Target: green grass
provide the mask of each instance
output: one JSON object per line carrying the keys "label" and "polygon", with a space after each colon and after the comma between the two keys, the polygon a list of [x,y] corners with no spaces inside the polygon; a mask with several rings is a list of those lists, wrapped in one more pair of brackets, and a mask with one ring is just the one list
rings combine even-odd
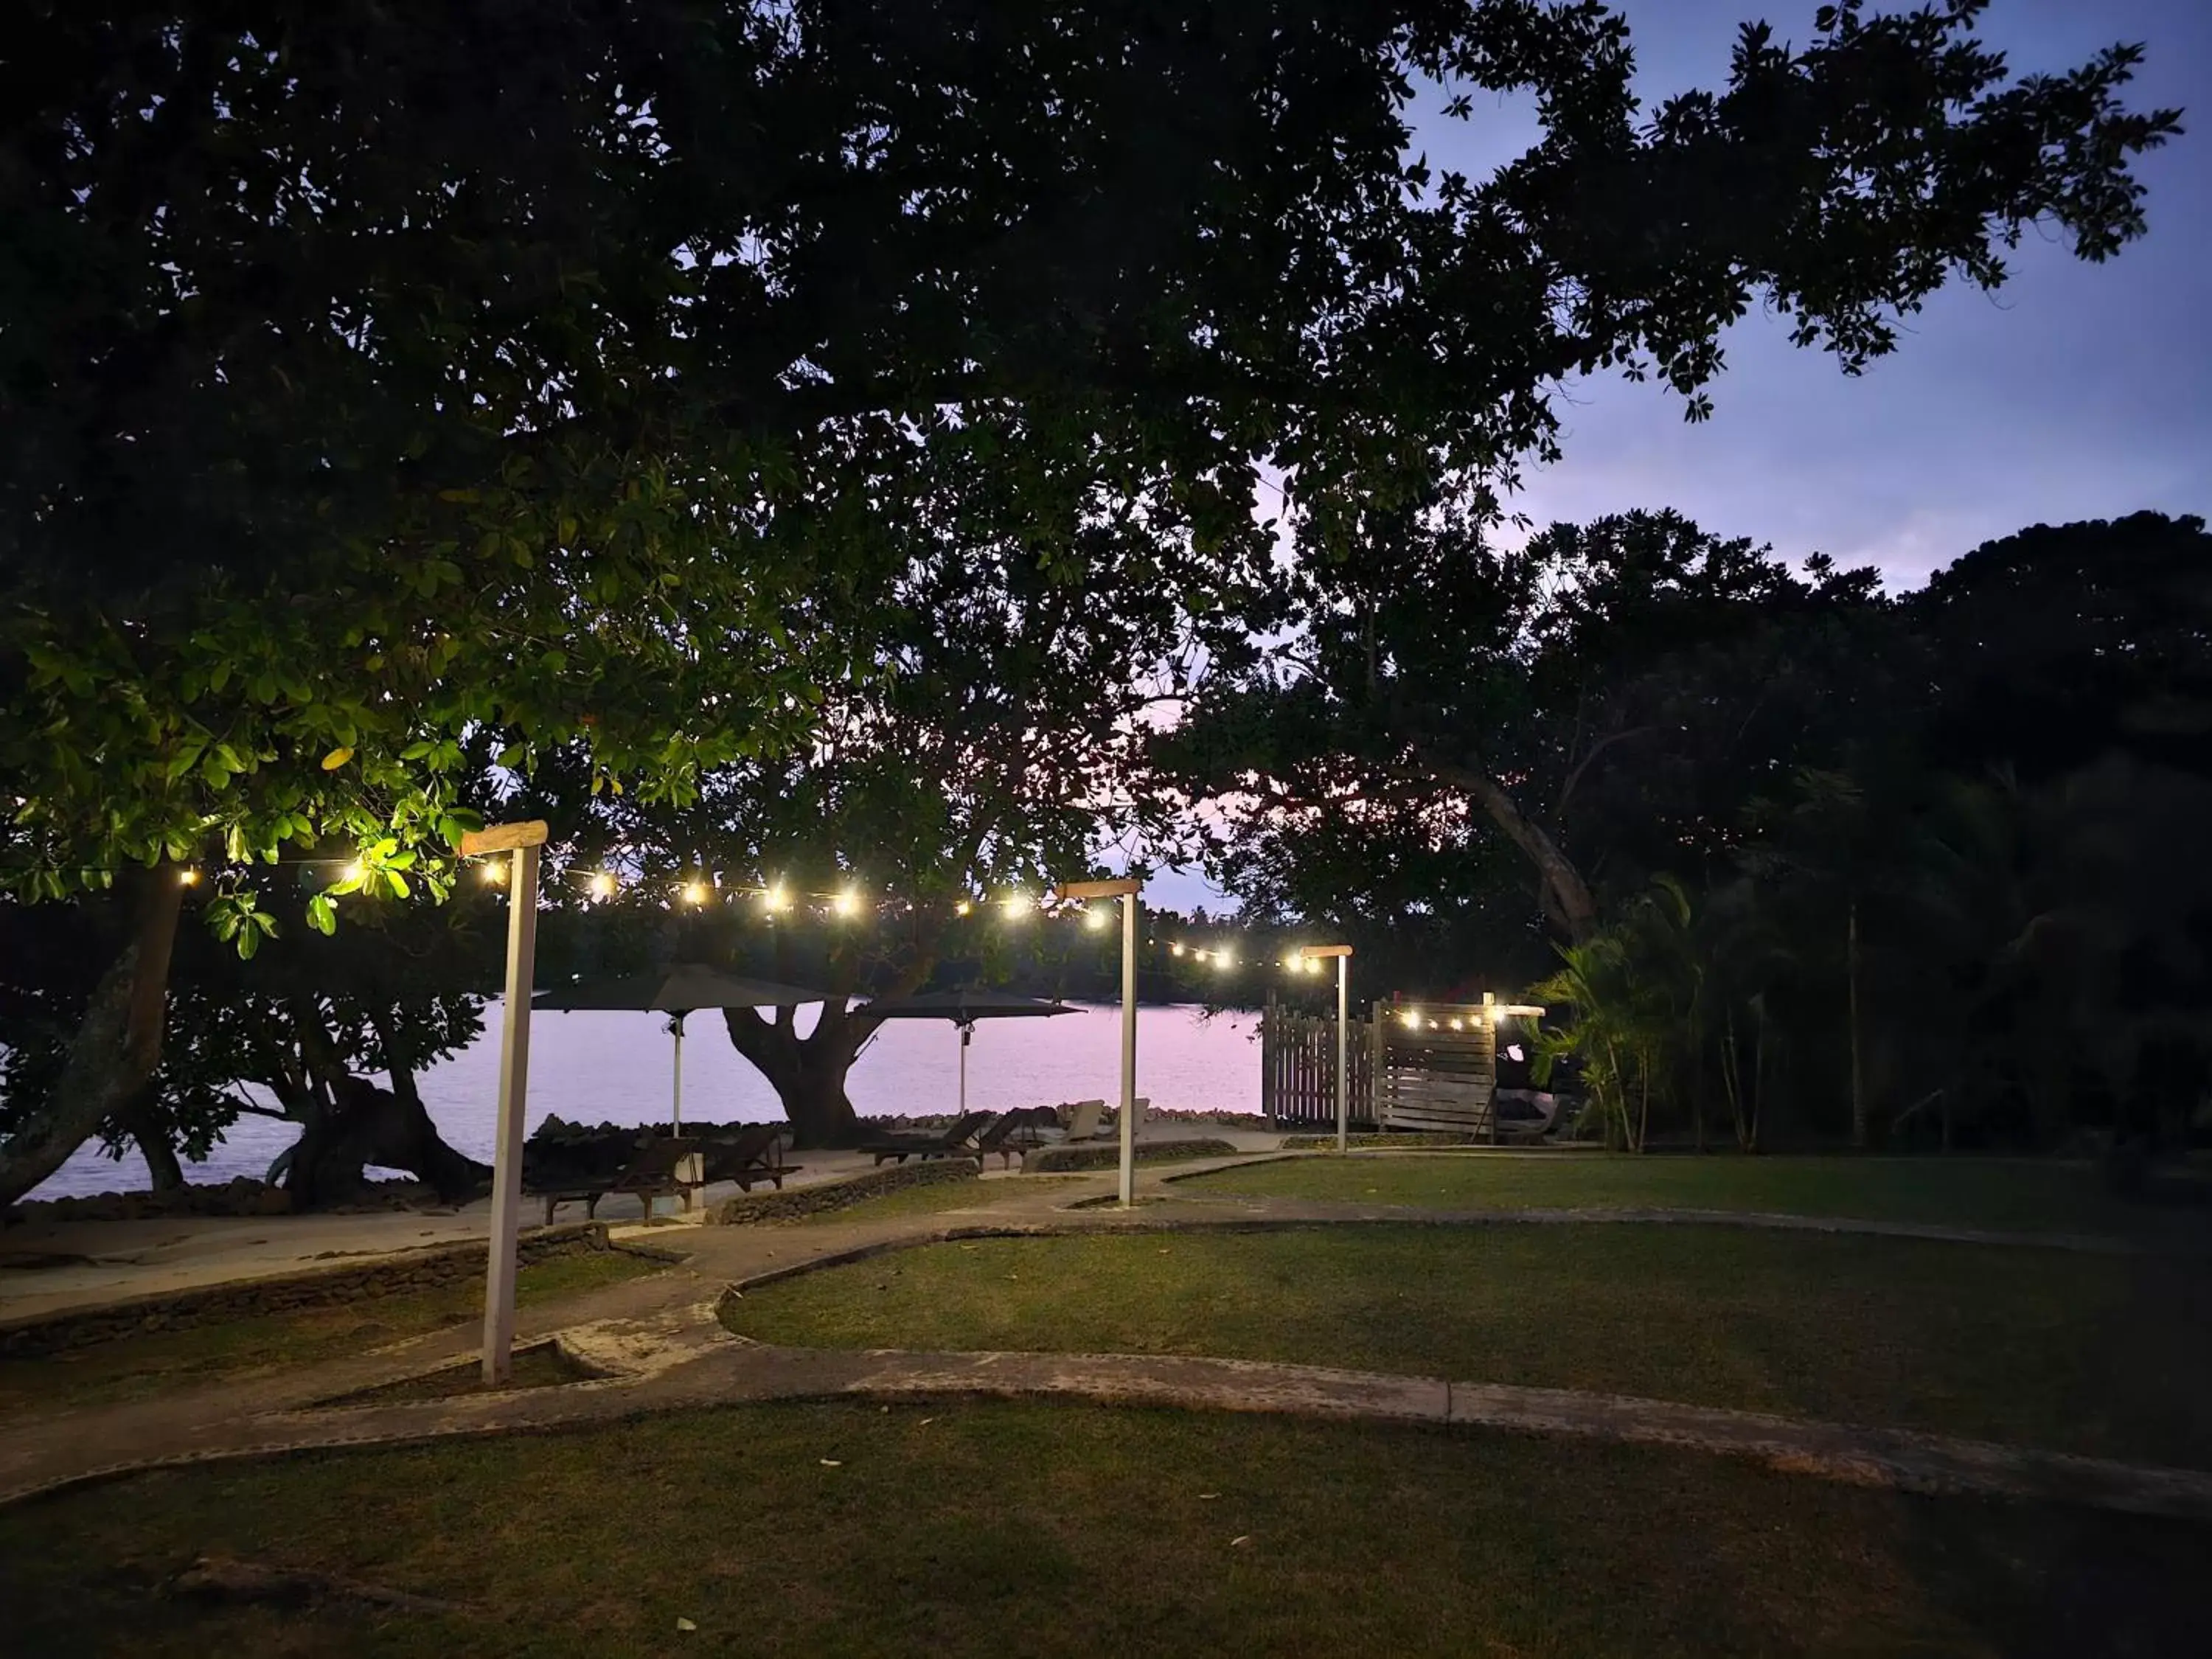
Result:
{"label": "green grass", "polygon": [[978,1178],[901,1188],[835,1210],[822,1212],[799,1218],[802,1225],[840,1224],[943,1212],[951,1210],[982,1207],[1080,1183],[1082,1176],[1019,1176],[987,1181]]}
{"label": "green grass", "polygon": [[[2087,1512],[1904,1497],[1808,1480],[1686,1452],[1280,1419],[994,1401],[878,1408],[855,1403],[759,1406],[659,1417],[575,1434],[456,1443],[156,1473],[0,1512],[0,1600],[22,1653],[593,1656],[679,1652],[823,1656],[1208,1654],[1581,1656],[2180,1653],[2200,1638],[2203,1531]],[[356,1607],[210,1608],[161,1596],[160,1584],[201,1553],[344,1577],[459,1604],[453,1615],[392,1614]]]}
{"label": "green grass", "polygon": [[793,1279],[750,1293],[728,1316],[740,1333],[771,1343],[829,1346],[1184,1353],[1271,1359],[1497,1382],[1597,1390],[1863,1424],[1921,1428],[2087,1453],[2212,1467],[2212,1288],[2198,1263],[1906,1240],[1661,1226],[1443,1228],[1385,1224],[1254,1233],[998,1239],[921,1248]]}
{"label": "green grass", "polygon": [[[86,1407],[193,1386],[228,1375],[314,1363],[482,1318],[482,1283],[472,1280],[428,1291],[404,1293],[131,1338],[44,1358],[0,1359],[0,1411]],[[622,1251],[593,1251],[562,1256],[522,1268],[517,1276],[517,1304],[525,1307],[560,1300],[665,1269],[666,1264]]]}
{"label": "green grass", "polygon": [[1177,1190],[1193,1196],[1226,1194],[1375,1202],[1459,1209],[1679,1207],[1748,1211],[1946,1224],[1996,1231],[2212,1231],[2212,1217],[2122,1204],[2106,1192],[2094,1169],[2081,1164],[1928,1158],[1617,1156],[1540,1152],[1516,1158],[1487,1155],[1295,1159],[1223,1171],[1177,1183]]}

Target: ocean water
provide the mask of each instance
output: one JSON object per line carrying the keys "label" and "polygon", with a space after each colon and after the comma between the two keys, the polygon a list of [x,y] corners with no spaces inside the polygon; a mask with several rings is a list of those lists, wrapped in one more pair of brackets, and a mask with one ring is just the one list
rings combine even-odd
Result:
{"label": "ocean water", "polygon": [[[526,1122],[532,1128],[550,1114],[573,1121],[640,1124],[666,1120],[671,1105],[672,1042],[663,1016],[638,1012],[538,1013],[532,1020]],[[1119,1095],[1119,1008],[1087,1006],[1070,1016],[980,1022],[968,1053],[967,1103],[989,1109]],[[1258,1015],[1237,1012],[1207,1017],[1194,1006],[1139,1009],[1137,1092],[1161,1109],[1256,1114],[1259,1109]],[[958,1103],[958,1031],[946,1021],[888,1021],[860,1056],[848,1079],[848,1093],[862,1115],[949,1113]],[[683,1059],[683,1115],[692,1121],[769,1121],[783,1116],[773,1090],[731,1046],[719,1014],[695,1012],[687,1022]],[[427,1107],[445,1138],[459,1150],[488,1162],[492,1153],[500,1025],[495,1004],[479,1042],[416,1079]],[[187,1166],[187,1179],[204,1182],[260,1176],[299,1133],[292,1123],[243,1117],[204,1164]],[[94,1146],[82,1148],[32,1196],[44,1198],[141,1189],[149,1185],[143,1161],[134,1150],[114,1162]],[[801,1011],[799,1030],[808,1030],[812,1014]]]}

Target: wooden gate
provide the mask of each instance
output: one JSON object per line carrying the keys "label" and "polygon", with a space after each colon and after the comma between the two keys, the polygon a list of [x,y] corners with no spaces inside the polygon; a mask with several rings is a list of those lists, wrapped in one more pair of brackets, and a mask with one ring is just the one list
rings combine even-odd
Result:
{"label": "wooden gate", "polygon": [[1381,1126],[1387,1129],[1440,1131],[1496,1138],[1493,1102],[1496,1085],[1494,1027],[1491,998],[1486,993],[1484,1005],[1425,1005],[1376,1011],[1383,1017],[1380,1031]]}
{"label": "wooden gate", "polygon": [[[1261,1108],[1271,1127],[1334,1131],[1336,1122],[1336,1022],[1334,1014],[1305,1014],[1278,1006],[1271,994],[1261,1024]],[[1349,1123],[1371,1131],[1376,1126],[1372,1083],[1376,1048],[1373,1022],[1354,1018],[1348,1025]]]}

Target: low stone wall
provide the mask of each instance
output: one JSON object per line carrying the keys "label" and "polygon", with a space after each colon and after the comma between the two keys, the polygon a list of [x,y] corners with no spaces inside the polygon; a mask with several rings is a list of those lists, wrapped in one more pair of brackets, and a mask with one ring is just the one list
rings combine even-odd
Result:
{"label": "low stone wall", "polygon": [[[23,1201],[7,1210],[6,1222],[105,1222],[183,1218],[259,1218],[292,1213],[291,1194],[286,1188],[241,1176],[222,1183],[191,1183],[164,1193],[148,1190],[108,1193]],[[446,1206],[432,1187],[410,1179],[367,1183],[354,1201],[326,1207],[323,1213],[357,1213]]]}
{"label": "low stone wall", "polygon": [[[371,1262],[238,1281],[166,1295],[157,1295],[0,1324],[0,1357],[23,1359],[129,1337],[444,1286],[484,1277],[488,1244],[473,1242],[422,1249]],[[517,1255],[523,1265],[611,1247],[605,1223],[591,1222],[528,1231],[520,1235]]]}
{"label": "low stone wall", "polygon": [[[1487,1144],[1486,1139],[1474,1135],[1442,1132],[1358,1132],[1348,1134],[1347,1146],[1353,1148],[1396,1148],[1457,1147]],[[1336,1146],[1336,1136],[1332,1133],[1286,1134],[1281,1144],[1284,1151],[1331,1150]]]}
{"label": "low stone wall", "polygon": [[970,1159],[948,1158],[884,1166],[848,1179],[783,1190],[738,1194],[718,1202],[708,1214],[708,1224],[741,1225],[787,1219],[833,1211],[904,1188],[980,1177],[980,1164]]}
{"label": "low stone wall", "polygon": [[[1048,1146],[1029,1154],[1024,1159],[1024,1174],[1064,1173],[1119,1166],[1119,1146],[1110,1143],[1091,1145]],[[1139,1142],[1133,1149],[1135,1162],[1148,1164],[1236,1155],[1240,1150],[1231,1143],[1212,1138],[1171,1141]]]}

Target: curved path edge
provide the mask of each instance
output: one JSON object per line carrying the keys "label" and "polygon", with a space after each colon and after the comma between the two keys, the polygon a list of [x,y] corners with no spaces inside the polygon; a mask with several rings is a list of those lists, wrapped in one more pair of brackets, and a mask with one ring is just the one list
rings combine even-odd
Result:
{"label": "curved path edge", "polygon": [[1747,1460],[1781,1472],[1919,1494],[2051,1502],[2193,1522],[2212,1522],[2212,1472],[2148,1467],[1912,1431],[1864,1428],[1632,1397],[1225,1358],[1143,1355],[823,1350],[770,1347],[730,1337],[690,1358],[633,1377],[445,1401],[289,1411],[207,1425],[163,1451],[89,1468],[52,1468],[0,1492],[0,1506],[138,1472],[213,1461],[431,1442],[441,1437],[580,1429],[647,1413],[753,1402],[830,1399],[1069,1398],[1116,1404],[1475,1428],[1674,1448]]}

